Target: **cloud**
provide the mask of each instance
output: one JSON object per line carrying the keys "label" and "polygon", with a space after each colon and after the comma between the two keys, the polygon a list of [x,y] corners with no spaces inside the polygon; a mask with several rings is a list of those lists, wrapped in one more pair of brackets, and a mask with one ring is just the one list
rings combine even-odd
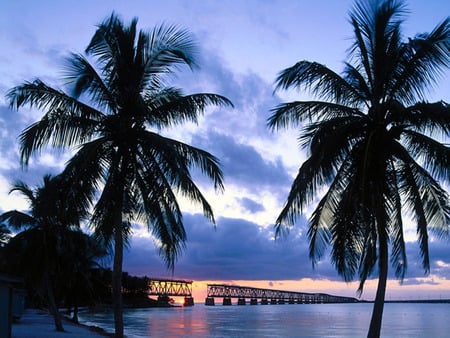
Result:
{"label": "cloud", "polygon": [[[219,217],[216,229],[200,214],[185,214],[184,220],[188,238],[186,248],[175,265],[174,274],[167,270],[151,239],[142,237],[133,237],[130,249],[126,254],[125,265],[124,269],[131,273],[153,277],[171,277],[195,280],[298,280],[306,278],[342,282],[342,278],[331,264],[329,258],[329,251],[313,269],[309,256],[308,239],[306,238],[307,222],[303,216],[299,218],[299,222],[286,237],[274,239],[274,227],[264,227],[244,219]],[[423,270],[413,254],[415,247],[414,243],[406,243],[410,265],[402,285],[436,285],[440,283],[432,278],[425,278]],[[432,261],[432,275],[442,278],[450,279],[447,272],[449,263],[448,255],[443,257],[435,255]],[[395,280],[394,269],[390,268],[390,279]],[[377,278],[375,273],[371,278]],[[436,246],[437,251],[441,250]]]}
{"label": "cloud", "polygon": [[[210,192],[211,184],[195,172],[194,177],[212,205],[217,221],[216,229],[201,215],[185,209],[185,223],[188,236],[187,246],[175,267],[175,276],[196,279],[266,279],[275,281],[304,278],[325,279],[342,281],[326,255],[314,271],[308,258],[307,223],[305,217],[301,216],[296,226],[286,238],[274,240],[273,224],[288,194],[293,178],[305,156],[297,148],[297,130],[273,132],[268,129],[266,123],[272,108],[281,102],[280,96],[273,94],[276,73],[302,59],[317,60],[336,70],[349,42],[344,40],[350,29],[350,25],[341,26],[348,18],[336,14],[343,7],[341,3],[328,6],[326,11],[319,6],[294,2],[273,7],[255,0],[250,3],[244,2],[238,6],[229,6],[198,1],[187,5],[183,2],[156,2],[149,12],[140,4],[115,4],[117,12],[128,22],[134,16],[139,15],[139,27],[146,29],[167,18],[193,31],[200,45],[198,62],[201,67],[193,72],[185,68],[168,83],[183,88],[186,94],[202,92],[216,93],[228,97],[234,104],[234,109],[211,106],[197,124],[187,124],[166,132],[175,138],[209,151],[221,161],[225,179],[225,193],[218,197]],[[71,14],[72,21],[63,16],[65,3],[32,5],[24,14],[22,7],[14,2],[4,2],[10,11],[2,11],[4,19],[0,24],[5,29],[3,49],[10,52],[0,55],[0,93],[5,93],[12,86],[39,77],[53,85],[60,86],[59,78],[63,58],[69,51],[82,52],[92,36],[96,25],[111,13],[112,9],[83,0]],[[38,183],[47,172],[59,173],[68,156],[44,152],[42,157],[33,158],[27,171],[22,171],[19,162],[17,137],[22,129],[39,119],[43,112],[22,109],[13,113],[0,98],[0,152],[2,159],[0,166],[0,211],[23,206],[16,196],[6,194],[10,180],[21,179],[31,185]],[[137,229],[125,257],[125,269],[131,273],[163,276],[172,274],[166,269],[150,236]],[[430,245],[431,273],[450,279],[448,245],[443,242],[434,242]],[[405,281],[416,283],[424,275],[417,244],[407,243],[409,265]],[[336,23],[332,31],[322,22],[313,19],[320,9],[320,17]],[[43,19],[51,9],[52,21]],[[87,5],[92,10],[87,13],[84,9]],[[54,18],[65,25],[55,24]],[[295,93],[294,99],[298,99],[300,93]],[[311,35],[311,29],[316,32],[322,33]],[[309,24],[299,29],[299,24]],[[34,30],[38,22],[40,30]],[[221,15],[210,15],[219,11]],[[298,20],[299,15],[306,20]]]}
{"label": "cloud", "polygon": [[260,203],[256,202],[249,198],[245,197],[243,198],[238,198],[238,203],[244,208],[252,213],[255,213],[260,211],[264,211],[265,209],[264,205]]}
{"label": "cloud", "polygon": [[417,278],[408,278],[403,281],[402,285],[407,286],[413,286],[432,285],[440,285],[440,283],[435,281],[433,278],[429,279]]}
{"label": "cloud", "polygon": [[221,162],[227,182],[233,184],[238,184],[255,188],[258,186],[263,188],[271,186],[280,188],[280,186],[284,187],[290,185],[291,179],[287,174],[280,159],[278,159],[274,162],[263,158],[261,154],[252,146],[245,144],[239,143],[235,138],[222,134],[211,132],[205,137],[200,137],[194,138],[193,143],[198,144],[203,148],[209,149]]}
{"label": "cloud", "polygon": [[[334,270],[325,263],[314,271],[308,258],[308,245],[302,227],[297,227],[292,230],[291,236],[284,239],[274,239],[273,228],[262,228],[257,224],[249,222],[243,219],[219,218],[215,230],[203,216],[187,214],[184,219],[188,239],[186,248],[175,266],[174,277],[197,280],[217,279],[230,280],[246,279],[251,280],[272,280],[333,277],[327,273]],[[131,273],[152,276],[171,276],[171,272],[166,269],[161,258],[159,257],[151,239],[140,237],[134,237],[130,249],[126,254],[125,261],[125,269]]]}

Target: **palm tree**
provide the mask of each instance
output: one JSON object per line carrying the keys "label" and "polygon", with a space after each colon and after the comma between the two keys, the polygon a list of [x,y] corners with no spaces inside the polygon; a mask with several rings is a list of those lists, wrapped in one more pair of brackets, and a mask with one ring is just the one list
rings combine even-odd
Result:
{"label": "palm tree", "polygon": [[327,247],[331,245],[331,259],[338,272],[348,282],[358,274],[360,282],[358,292],[362,292],[365,281],[370,275],[378,273],[378,285],[368,337],[378,337],[380,333],[388,270],[389,250],[396,277],[403,280],[407,266],[404,231],[406,211],[417,226],[418,239],[423,268],[427,274],[430,268],[428,245],[429,231],[438,236],[449,236],[450,206],[448,193],[439,183],[450,179],[450,148],[439,141],[449,137],[450,130],[450,106],[444,102],[427,103],[424,95],[450,65],[450,22],[448,17],[430,33],[424,33],[406,41],[402,40],[401,28],[406,8],[402,1],[393,0],[355,2],[350,18],[354,33],[354,42],[341,75],[319,63],[307,61],[301,61],[280,73],[276,81],[276,89],[308,89],[318,100],[289,102],[277,106],[268,120],[269,128],[276,129],[290,126],[301,127],[300,144],[305,148],[309,148],[308,159],[301,165],[285,204],[276,222],[276,234],[280,235],[294,225],[296,217],[326,188],[309,220],[310,257],[314,266],[324,254]]}
{"label": "palm tree", "polygon": [[87,216],[87,209],[83,199],[79,202],[74,198],[82,195],[80,190],[74,195],[66,188],[68,183],[63,177],[46,175],[41,186],[33,189],[20,180],[14,184],[11,192],[17,191],[21,193],[27,198],[30,205],[29,213],[14,210],[3,213],[0,217],[0,226],[7,226],[20,232],[10,239],[5,249],[5,254],[14,273],[23,275],[28,281],[48,303],[49,309],[54,317],[56,331],[64,331],[60,314],[58,310],[55,294],[56,284],[61,281],[59,277],[59,271],[76,257],[83,256],[83,252],[76,252],[72,251],[70,257],[66,257],[66,261],[61,261],[61,257],[67,254],[67,239],[75,237],[72,233],[79,231],[80,222]]}
{"label": "palm tree", "polygon": [[[101,192],[95,204],[91,225],[105,242],[114,244],[113,279],[113,297],[116,337],[123,337],[122,303],[121,286],[123,247],[130,235],[132,222],[145,220],[150,231],[160,241],[160,252],[170,269],[185,243],[186,237],[181,211],[176,196],[180,194],[201,205],[205,216],[214,223],[213,210],[191,178],[190,169],[197,166],[211,181],[219,192],[223,189],[222,173],[217,159],[208,152],[160,135],[161,130],[189,121],[197,124],[199,115],[210,105],[231,106],[231,102],[223,96],[207,93],[184,95],[180,89],[168,87],[164,80],[182,65],[194,67],[196,47],[189,33],[174,26],[160,25],[147,33],[137,30],[137,18],[127,27],[114,13],[99,26],[86,50],[86,57],[78,54],[72,54],[66,80],[73,85],[73,92],[69,94],[51,87],[38,80],[14,88],[9,92],[10,104],[15,109],[27,104],[45,111],[43,118],[22,132],[20,138],[22,163],[26,166],[31,155],[50,144],[55,147],[79,146],[76,153],[68,163],[65,172],[76,181],[100,188]],[[91,65],[87,57],[93,58],[96,63]]]}
{"label": "palm tree", "polygon": [[72,321],[78,323],[79,304],[83,303],[92,302],[96,297],[94,294],[93,270],[100,267],[99,259],[107,254],[104,248],[91,236],[81,231],[72,230],[63,233],[62,240],[65,244],[58,261],[59,268],[59,280],[65,280],[64,284],[60,285],[60,292],[64,298],[68,313],[72,312]]}

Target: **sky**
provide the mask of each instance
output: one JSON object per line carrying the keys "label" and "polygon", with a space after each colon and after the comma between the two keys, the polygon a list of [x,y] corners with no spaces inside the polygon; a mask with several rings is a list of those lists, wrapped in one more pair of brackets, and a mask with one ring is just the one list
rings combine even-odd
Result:
{"label": "sky", "polygon": [[[10,110],[5,96],[9,89],[24,82],[39,78],[57,88],[65,88],[61,77],[65,58],[72,52],[83,53],[98,25],[114,11],[127,23],[136,16],[139,20],[138,27],[146,31],[162,23],[177,25],[190,31],[199,46],[198,61],[200,68],[193,71],[182,69],[171,81],[188,93],[212,92],[226,96],[234,103],[234,108],[209,108],[197,125],[188,125],[169,131],[162,131],[166,135],[206,150],[219,158],[224,172],[225,192],[221,194],[214,192],[210,183],[194,172],[196,181],[212,206],[216,220],[216,228],[203,217],[199,207],[182,200],[187,238],[186,246],[173,271],[167,270],[157,251],[154,241],[143,226],[136,226],[130,245],[125,253],[124,270],[135,275],[193,280],[194,297],[202,301],[208,282],[307,292],[317,291],[352,296],[356,295],[357,283],[344,283],[326,257],[313,269],[308,256],[307,226],[308,212],[298,218],[297,224],[285,238],[274,239],[274,223],[285,201],[295,174],[307,155],[297,145],[298,131],[291,129],[273,132],[267,128],[266,122],[276,104],[308,97],[303,92],[274,92],[274,81],[279,72],[301,60],[318,61],[339,72],[351,44],[352,32],[347,18],[353,2],[349,0],[245,0],[189,0],[144,0],[140,1],[72,0],[59,1],[2,0],[0,7],[0,213],[12,209],[27,210],[26,201],[18,194],[8,194],[12,182],[20,178],[32,186],[40,183],[45,173],[60,173],[71,153],[46,151],[32,159],[26,171],[19,164],[17,136],[25,128],[40,118],[44,112],[25,108],[18,111]],[[450,298],[450,247],[448,241],[433,240],[430,247],[431,259],[431,274],[425,277],[420,263],[414,227],[407,230],[408,271],[402,286],[391,274],[386,299],[421,298]],[[450,2],[439,0],[413,0],[407,2],[410,12],[404,24],[405,39],[421,32],[429,32],[450,13]],[[446,73],[437,87],[429,92],[429,101],[443,100],[450,102],[450,74]],[[368,280],[362,299],[373,299],[377,280]]]}

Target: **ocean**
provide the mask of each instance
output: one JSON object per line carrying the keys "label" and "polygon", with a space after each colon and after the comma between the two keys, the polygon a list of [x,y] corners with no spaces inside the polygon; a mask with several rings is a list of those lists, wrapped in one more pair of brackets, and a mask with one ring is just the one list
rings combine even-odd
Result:
{"label": "ocean", "polygon": [[[125,332],[126,336],[131,338],[152,337],[262,337],[366,337],[370,321],[373,303],[357,303],[355,304],[300,304],[224,306],[220,305],[208,306],[197,304],[192,307],[129,309],[124,311]],[[384,313],[381,337],[425,337],[429,338],[450,337],[450,304],[438,303],[434,304],[420,303],[386,303]],[[81,320],[85,324],[100,326],[109,332],[113,332],[113,317],[111,312],[86,312],[79,315]]]}

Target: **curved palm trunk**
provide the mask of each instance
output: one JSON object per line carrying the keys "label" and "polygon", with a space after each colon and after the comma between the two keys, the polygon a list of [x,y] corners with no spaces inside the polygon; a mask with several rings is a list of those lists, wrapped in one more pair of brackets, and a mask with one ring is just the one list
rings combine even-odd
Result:
{"label": "curved palm trunk", "polygon": [[122,338],[124,330],[123,319],[122,285],[122,274],[123,252],[123,246],[122,225],[121,212],[117,212],[118,216],[116,216],[114,234],[114,260],[113,264],[112,285],[112,297],[114,314],[115,328],[115,338]]}
{"label": "curved palm trunk", "polygon": [[380,337],[385,296],[387,282],[388,266],[388,249],[387,236],[385,231],[380,231],[379,240],[379,277],[375,301],[374,304],[371,321],[368,333],[368,338],[376,338]]}
{"label": "curved palm trunk", "polygon": [[56,331],[63,332],[65,331],[63,326],[62,321],[61,315],[57,307],[53,289],[53,286],[49,275],[46,272],[46,278],[45,276],[46,281],[45,284],[47,294],[49,310],[53,316]]}
{"label": "curved palm trunk", "polygon": [[74,286],[72,290],[73,296],[73,311],[72,322],[79,324],[79,316],[78,318],[79,308],[78,304],[79,296],[79,289],[77,281],[76,280]]}
{"label": "curved palm trunk", "polygon": [[73,311],[72,322],[73,322],[77,324],[79,324],[79,318],[78,316],[79,308],[77,304],[74,307]]}

